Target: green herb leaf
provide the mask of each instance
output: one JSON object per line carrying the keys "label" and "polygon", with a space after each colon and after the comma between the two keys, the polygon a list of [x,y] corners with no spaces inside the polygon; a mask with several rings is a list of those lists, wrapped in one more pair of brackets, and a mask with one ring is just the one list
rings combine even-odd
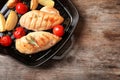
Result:
{"label": "green herb leaf", "polygon": [[40,46],[36,43],[36,42],[34,38],[31,36],[28,38],[26,36],[26,39],[29,43],[38,47]]}

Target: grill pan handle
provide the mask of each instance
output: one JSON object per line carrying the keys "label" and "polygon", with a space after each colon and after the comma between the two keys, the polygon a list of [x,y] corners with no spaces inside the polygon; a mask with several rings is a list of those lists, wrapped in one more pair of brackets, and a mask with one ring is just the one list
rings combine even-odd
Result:
{"label": "grill pan handle", "polygon": [[62,59],[69,53],[73,46],[74,42],[74,35],[72,35],[70,39],[69,41],[68,39],[68,41],[64,47],[62,48],[60,52],[55,55],[52,59],[55,60],[61,60]]}

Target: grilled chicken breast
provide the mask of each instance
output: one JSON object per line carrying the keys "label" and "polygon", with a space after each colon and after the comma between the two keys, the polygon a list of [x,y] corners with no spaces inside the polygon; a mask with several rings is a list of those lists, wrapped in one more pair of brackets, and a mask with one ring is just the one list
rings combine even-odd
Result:
{"label": "grilled chicken breast", "polygon": [[[57,25],[62,23],[64,19],[59,13],[58,10],[57,10],[54,8],[49,9],[50,8],[44,8],[41,10],[34,10],[30,11],[23,15],[20,19],[20,25],[26,28],[26,29],[35,31],[46,30],[53,28],[53,26]],[[56,11],[58,12],[53,12]],[[48,10],[48,13],[47,11]]]}
{"label": "grilled chicken breast", "polygon": [[19,39],[16,39],[15,45],[17,50],[22,53],[27,54],[32,54],[36,53],[40,51],[46,50],[50,48],[55,45],[55,44],[61,40],[61,37],[59,37],[51,33],[43,31],[38,31],[40,32],[32,32],[23,37]]}

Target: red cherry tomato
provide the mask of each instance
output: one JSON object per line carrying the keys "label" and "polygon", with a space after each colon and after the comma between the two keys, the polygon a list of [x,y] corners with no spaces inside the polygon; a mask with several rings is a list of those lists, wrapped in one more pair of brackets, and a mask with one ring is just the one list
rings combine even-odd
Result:
{"label": "red cherry tomato", "polygon": [[17,27],[14,32],[13,34],[15,38],[20,38],[25,35],[25,29],[21,27]]}
{"label": "red cherry tomato", "polygon": [[26,4],[22,3],[17,3],[16,6],[16,10],[18,14],[25,14],[28,10],[28,8]]}
{"label": "red cherry tomato", "polygon": [[64,27],[61,25],[56,25],[58,26],[54,26],[53,29],[53,34],[54,34],[60,37],[63,36],[64,32]]}
{"label": "red cherry tomato", "polygon": [[0,42],[1,45],[4,46],[10,46],[12,42],[12,40],[10,36],[8,35],[1,37]]}

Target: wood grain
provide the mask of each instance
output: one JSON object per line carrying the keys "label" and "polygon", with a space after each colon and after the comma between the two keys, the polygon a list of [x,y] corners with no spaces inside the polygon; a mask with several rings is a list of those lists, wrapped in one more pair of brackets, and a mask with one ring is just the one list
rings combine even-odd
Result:
{"label": "wood grain", "polygon": [[30,68],[21,64],[12,58],[6,55],[0,55],[0,80],[120,80],[120,0],[72,0],[72,1],[76,6],[78,10],[80,15],[80,19],[78,23],[77,27],[74,33],[75,38],[74,45],[67,56],[63,59],[59,61],[55,61],[51,60],[50,62],[39,68]]}

